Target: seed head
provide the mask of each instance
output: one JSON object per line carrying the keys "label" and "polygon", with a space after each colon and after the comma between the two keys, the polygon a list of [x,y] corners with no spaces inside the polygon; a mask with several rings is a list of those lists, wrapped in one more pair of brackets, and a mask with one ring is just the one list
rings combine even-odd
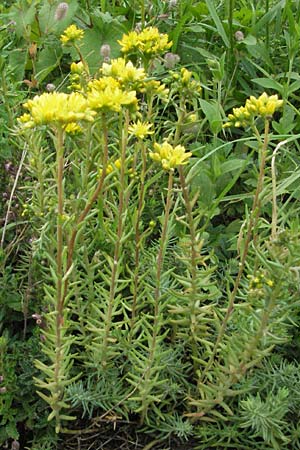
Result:
{"label": "seed head", "polygon": [[105,58],[109,58],[111,53],[111,48],[109,44],[103,44],[101,47],[100,52],[101,56]]}
{"label": "seed head", "polygon": [[240,42],[244,40],[244,35],[242,31],[239,30],[235,32],[234,36],[237,42]]}
{"label": "seed head", "polygon": [[164,55],[164,63],[165,67],[169,69],[173,69],[175,66],[180,60],[180,59],[179,55],[169,52]]}
{"label": "seed head", "polygon": [[62,3],[59,3],[56,9],[54,17],[56,21],[59,21],[64,19],[68,11],[69,7],[68,3],[64,2],[60,2]]}
{"label": "seed head", "polygon": [[49,92],[53,92],[55,89],[55,85],[52,83],[48,83],[46,86],[46,90]]}

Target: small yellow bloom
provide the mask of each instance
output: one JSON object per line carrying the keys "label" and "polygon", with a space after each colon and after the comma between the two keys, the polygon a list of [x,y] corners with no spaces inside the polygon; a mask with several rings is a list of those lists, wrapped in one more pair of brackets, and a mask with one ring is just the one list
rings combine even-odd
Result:
{"label": "small yellow bloom", "polygon": [[84,64],[83,65],[82,61],[77,62],[79,63],[72,62],[70,67],[71,73],[81,74],[85,71]]}
{"label": "small yellow bloom", "polygon": [[136,68],[131,61],[126,62],[124,58],[120,58],[111,60],[110,64],[104,62],[100,72],[105,76],[109,76],[114,78],[119,81],[122,86],[124,85],[126,86],[131,85],[142,82],[146,77],[145,72],[143,68]]}
{"label": "small yellow bloom", "polygon": [[47,124],[60,124],[64,125],[78,122],[79,121],[93,121],[94,116],[96,113],[90,107],[84,96],[79,93],[73,93],[69,94],[63,93],[53,92],[51,93],[44,93],[39,96],[35,96],[32,100],[28,100],[23,106],[29,111],[29,114],[25,114],[19,118],[19,122],[25,128],[32,128],[33,126]]}
{"label": "small yellow bloom", "polygon": [[135,91],[126,91],[121,89],[119,83],[114,78],[110,77],[105,77],[98,80],[95,80],[89,83],[88,88],[88,101],[91,108],[95,110],[113,111],[118,112],[121,110],[122,106],[132,106],[137,107],[137,100]]}
{"label": "small yellow bloom", "polygon": [[[108,164],[106,170],[106,174],[109,174],[113,172],[113,170],[114,170],[112,165],[110,164]],[[102,175],[102,172],[101,173]]]}
{"label": "small yellow bloom", "polygon": [[134,53],[138,52],[142,53],[146,56],[151,57],[162,54],[168,50],[172,46],[172,42],[169,42],[167,34],[159,33],[159,30],[155,27],[147,27],[140,32],[132,31],[122,37],[123,38],[117,42],[121,45],[121,49],[123,53]]}
{"label": "small yellow bloom", "polygon": [[224,128],[233,126],[238,127],[246,127],[250,125],[254,122],[257,117],[265,118],[270,117],[274,114],[277,109],[281,108],[283,104],[283,100],[278,99],[278,95],[273,95],[269,96],[265,92],[258,98],[251,96],[246,101],[246,105],[239,108],[233,108],[233,114],[229,114],[228,117],[229,121],[223,125]]}
{"label": "small yellow bloom", "polygon": [[84,35],[84,31],[83,30],[78,28],[76,25],[72,24],[67,28],[61,36],[60,39],[63,45],[64,44],[65,45],[66,44],[74,42],[82,39]]}
{"label": "small yellow bloom", "polygon": [[132,124],[128,129],[129,133],[139,139],[143,139],[146,137],[145,136],[153,134],[155,132],[150,130],[152,126],[153,125],[145,122],[141,122],[139,119],[137,122],[137,123]]}
{"label": "small yellow bloom", "polygon": [[178,166],[187,164],[189,159],[192,154],[191,152],[185,152],[185,148],[180,145],[175,146],[177,147],[173,147],[166,141],[164,141],[163,144],[154,143],[154,151],[149,153],[150,158],[155,161],[160,162],[164,170],[173,170]]}
{"label": "small yellow bloom", "polygon": [[188,85],[189,81],[190,82],[192,75],[192,73],[184,67],[182,68],[181,69],[181,78],[182,82],[184,85]]}
{"label": "small yellow bloom", "polygon": [[119,170],[121,169],[121,160],[119,157],[114,163],[115,167]]}
{"label": "small yellow bloom", "polygon": [[78,134],[82,132],[82,127],[80,127],[77,123],[71,122],[73,123],[69,123],[65,126],[64,127],[65,132],[69,134]]}

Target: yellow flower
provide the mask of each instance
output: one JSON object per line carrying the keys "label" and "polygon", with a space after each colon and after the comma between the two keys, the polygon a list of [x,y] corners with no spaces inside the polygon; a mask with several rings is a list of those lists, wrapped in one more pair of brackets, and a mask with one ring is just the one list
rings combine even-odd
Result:
{"label": "yellow flower", "polygon": [[117,169],[120,170],[121,168],[121,159],[119,158],[116,160],[115,160],[114,164]]}
{"label": "yellow flower", "polygon": [[168,35],[166,34],[159,33],[159,30],[155,27],[148,27],[141,31],[139,35],[139,39],[141,44],[141,48],[142,52],[146,54],[155,55],[163,53],[169,49],[173,43],[168,41]]}
{"label": "yellow flower", "polygon": [[123,38],[117,42],[121,45],[121,49],[123,53],[131,53],[140,52],[149,57],[161,54],[165,52],[172,46],[172,42],[169,42],[167,34],[159,33],[159,30],[155,27],[148,27],[143,30],[139,33],[135,31],[130,32],[122,37]]}
{"label": "yellow flower", "polygon": [[150,131],[150,129],[152,126],[153,125],[145,122],[144,123],[139,120],[138,119],[137,123],[132,124],[128,129],[129,133],[139,139],[143,139],[146,137],[144,136],[150,135],[154,133],[154,131]]}
{"label": "yellow flower", "polygon": [[258,98],[251,96],[246,101],[246,105],[239,108],[233,108],[233,114],[229,114],[228,117],[229,121],[223,125],[224,128],[233,126],[238,127],[245,127],[251,125],[257,117],[265,118],[270,117],[274,114],[277,109],[281,108],[283,104],[283,100],[279,100],[277,95],[273,95],[269,96],[265,92]]}
{"label": "yellow flower", "polygon": [[139,43],[138,34],[136,31],[132,31],[127,34],[123,35],[121,40],[118,40],[118,42],[121,46],[121,51],[124,53],[131,53],[138,50],[139,48]]}
{"label": "yellow flower", "polygon": [[118,112],[121,110],[122,106],[127,106],[131,105],[135,107],[137,106],[137,100],[135,91],[125,91],[121,89],[119,84],[116,80],[111,77],[106,77],[108,78],[104,78],[90,82],[88,86],[88,101],[91,108],[95,110],[113,111]]}
{"label": "yellow flower", "polygon": [[167,141],[164,141],[163,144],[154,143],[154,151],[149,153],[150,158],[155,161],[160,162],[164,170],[172,170],[176,167],[180,165],[184,165],[188,163],[188,160],[192,154],[191,152],[185,152],[185,148],[181,145],[177,145],[174,149]]}
{"label": "yellow flower", "polygon": [[81,60],[79,63],[72,62],[70,67],[71,73],[81,74],[82,73],[85,71],[84,65]]}
{"label": "yellow flower", "polygon": [[198,94],[202,93],[202,88],[199,80],[195,78],[194,74],[190,71],[183,67],[179,72],[171,71],[168,79],[166,80],[172,83],[172,91],[177,91],[181,95],[182,95],[186,98],[194,98]]}
{"label": "yellow flower", "polygon": [[93,118],[96,113],[90,108],[87,100],[79,93],[72,93],[70,94],[53,92],[51,93],[44,93],[39,96],[35,96],[32,100],[28,100],[23,106],[29,111],[29,114],[25,114],[19,118],[19,122],[25,128],[31,128],[36,125],[51,124],[62,124],[64,125],[78,122],[79,121],[93,121]]}
{"label": "yellow flower", "polygon": [[69,123],[66,125],[64,127],[65,132],[69,134],[77,134],[82,132],[82,128],[76,123],[72,122],[73,123]]}
{"label": "yellow flower", "polygon": [[117,59],[113,59],[110,64],[104,62],[100,72],[105,76],[110,76],[114,78],[119,81],[123,85],[130,85],[138,83],[144,80],[147,77],[143,68],[136,68],[131,61],[127,62],[122,57]]}
{"label": "yellow flower", "polygon": [[139,91],[144,92],[148,95],[155,95],[163,100],[167,100],[168,99],[169,89],[163,84],[160,81],[156,80],[149,80],[144,83],[142,88]]}
{"label": "yellow flower", "polygon": [[188,85],[188,84],[190,81],[192,76],[192,72],[191,72],[184,67],[182,68],[181,69],[181,80],[183,85]]}
{"label": "yellow flower", "polygon": [[84,35],[84,31],[83,30],[78,28],[76,25],[72,24],[67,28],[61,36],[60,39],[63,45],[64,44],[71,43],[82,39]]}

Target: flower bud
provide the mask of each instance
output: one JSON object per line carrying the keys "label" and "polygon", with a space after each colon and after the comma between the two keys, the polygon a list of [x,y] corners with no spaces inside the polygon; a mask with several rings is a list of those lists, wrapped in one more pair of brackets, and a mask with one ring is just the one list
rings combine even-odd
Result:
{"label": "flower bud", "polygon": [[82,74],[84,70],[84,66],[82,62],[82,61],[77,62],[79,63],[72,62],[70,67],[71,73]]}
{"label": "flower bud", "polygon": [[170,69],[174,68],[174,67],[180,60],[180,59],[179,55],[169,52],[164,55],[164,64],[166,68]]}
{"label": "flower bud", "polygon": [[105,58],[109,58],[111,53],[111,48],[109,44],[103,44],[101,47],[100,52],[101,56]]}
{"label": "flower bud", "polygon": [[4,376],[2,375],[0,375],[0,382],[1,384],[4,380]]}
{"label": "flower bud", "polygon": [[55,85],[51,83],[48,83],[46,86],[46,90],[49,92],[53,92],[55,89]]}
{"label": "flower bud", "polygon": [[237,42],[240,42],[244,40],[244,35],[242,31],[239,30],[235,32],[234,36]]}
{"label": "flower bud", "polygon": [[56,9],[54,17],[56,21],[59,21],[64,19],[65,18],[68,11],[69,7],[68,3],[64,2],[60,2],[62,3],[59,3]]}
{"label": "flower bud", "polygon": [[0,394],[5,394],[7,392],[7,388],[5,387],[0,387]]}

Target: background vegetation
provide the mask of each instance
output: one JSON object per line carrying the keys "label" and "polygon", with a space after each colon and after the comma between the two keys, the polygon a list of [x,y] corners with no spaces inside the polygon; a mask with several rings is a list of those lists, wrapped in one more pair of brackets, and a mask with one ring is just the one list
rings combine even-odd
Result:
{"label": "background vegetation", "polygon": [[[0,444],[3,448],[39,450],[74,448],[175,449],[181,445],[197,449],[300,449],[299,406],[300,379],[299,362],[299,175],[300,4],[298,0],[264,1],[142,1],[70,0],[62,13],[58,11],[59,1],[49,0],[2,1],[0,8],[0,93],[1,97],[0,204]],[[58,134],[50,127],[21,132],[17,118],[24,114],[23,102],[49,91],[69,92],[99,76],[100,67],[123,55],[119,41],[130,30],[142,30],[150,26],[167,35],[173,46],[161,53],[124,55],[137,68],[145,68],[144,83],[128,85],[124,89],[137,91],[139,110],[99,113],[96,123],[86,125],[82,133],[64,137],[64,217],[58,212]],[[250,96],[259,97],[264,91],[283,100],[283,106],[271,116],[259,116],[251,126],[222,128],[233,108],[240,108]],[[173,146],[182,145],[193,154],[188,164],[168,172],[149,158],[156,142],[162,143],[166,138]],[[85,31],[79,45],[62,45],[60,37],[71,23]],[[129,131],[137,119],[153,125],[144,141]],[[58,277],[66,286],[65,304],[57,302]],[[61,272],[57,262],[59,225],[63,236]],[[71,62],[85,62],[84,72],[70,71]],[[70,263],[70,238],[74,232],[75,242]],[[81,221],[76,220],[88,204],[92,205]],[[100,194],[92,201],[99,182]]]}

